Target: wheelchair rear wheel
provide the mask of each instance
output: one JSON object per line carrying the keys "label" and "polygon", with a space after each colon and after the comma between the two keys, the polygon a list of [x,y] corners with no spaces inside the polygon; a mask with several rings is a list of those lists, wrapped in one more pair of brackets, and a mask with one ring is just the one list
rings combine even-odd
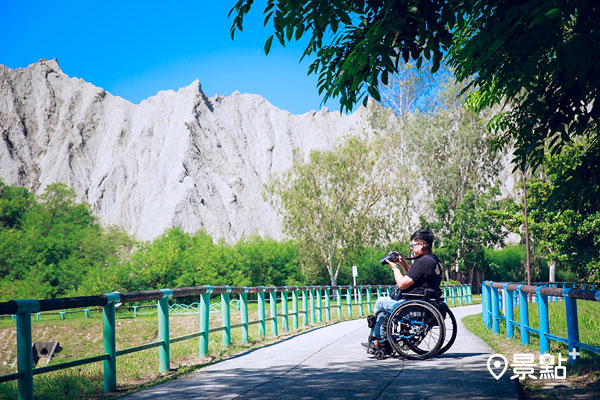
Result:
{"label": "wheelchair rear wheel", "polygon": [[456,338],[457,334],[457,323],[455,317],[448,306],[444,302],[443,306],[446,309],[440,310],[443,316],[445,313],[444,323],[445,331],[445,335],[443,343],[440,349],[436,355],[440,355],[446,352],[453,344]]}
{"label": "wheelchair rear wheel", "polygon": [[441,314],[433,305],[421,300],[410,300],[398,305],[391,313],[388,320],[386,331],[388,339],[393,349],[401,356],[408,359],[424,359],[435,356],[438,353],[444,342],[445,332],[445,325]]}

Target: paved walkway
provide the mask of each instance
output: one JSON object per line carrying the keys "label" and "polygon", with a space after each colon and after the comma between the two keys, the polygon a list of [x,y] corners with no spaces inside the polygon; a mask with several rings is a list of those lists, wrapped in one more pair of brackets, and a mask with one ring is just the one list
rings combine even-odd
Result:
{"label": "paved walkway", "polygon": [[[424,399],[518,399],[515,383],[509,379],[507,373],[497,382],[488,372],[486,364],[488,357],[494,352],[483,341],[466,330],[460,321],[457,340],[451,349],[442,356],[423,361],[415,361],[392,358],[377,360],[367,353],[360,343],[365,340],[369,333],[365,319],[343,322],[310,331],[269,346],[247,352],[204,368],[168,383],[126,397],[127,400],[155,399],[161,397],[177,399]],[[467,315],[481,312],[481,305],[452,308],[458,320]]]}

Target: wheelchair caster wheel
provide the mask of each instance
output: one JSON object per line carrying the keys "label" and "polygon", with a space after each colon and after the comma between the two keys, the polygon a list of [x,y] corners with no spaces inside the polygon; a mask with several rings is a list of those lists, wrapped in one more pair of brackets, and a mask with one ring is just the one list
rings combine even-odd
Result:
{"label": "wheelchair caster wheel", "polygon": [[380,349],[375,352],[375,357],[379,360],[381,360],[385,358],[385,356],[386,356],[384,351]]}

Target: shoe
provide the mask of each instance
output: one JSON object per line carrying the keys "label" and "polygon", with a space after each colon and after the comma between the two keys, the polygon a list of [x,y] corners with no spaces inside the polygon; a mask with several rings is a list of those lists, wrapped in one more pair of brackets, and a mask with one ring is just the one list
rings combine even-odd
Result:
{"label": "shoe", "polygon": [[379,341],[383,340],[383,338],[379,336],[369,336],[369,342]]}
{"label": "shoe", "polygon": [[364,342],[360,344],[367,349],[367,354],[374,354],[376,349],[376,346],[372,343],[368,342]]}

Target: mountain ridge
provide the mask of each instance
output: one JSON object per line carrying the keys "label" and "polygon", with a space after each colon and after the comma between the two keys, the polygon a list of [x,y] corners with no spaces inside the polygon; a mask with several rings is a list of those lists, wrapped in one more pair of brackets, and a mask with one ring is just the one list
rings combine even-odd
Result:
{"label": "mountain ridge", "polygon": [[296,157],[307,157],[312,149],[333,149],[343,137],[369,131],[366,108],[349,115],[323,110],[297,115],[278,109],[260,96],[235,92],[230,96],[208,97],[203,93],[199,79],[176,91],[166,90],[135,104],[112,94],[79,78],[72,78],[63,73],[56,60],[41,60],[27,68],[11,69],[0,64],[0,176],[6,183],[24,186],[37,193],[53,182],[62,182],[74,188],[80,201],[88,202],[102,224],[120,226],[138,239],[150,240],[177,225],[189,233],[205,228],[213,237],[233,241],[252,234],[282,239],[281,221],[272,205],[263,199],[262,188],[272,175],[289,168]]}

